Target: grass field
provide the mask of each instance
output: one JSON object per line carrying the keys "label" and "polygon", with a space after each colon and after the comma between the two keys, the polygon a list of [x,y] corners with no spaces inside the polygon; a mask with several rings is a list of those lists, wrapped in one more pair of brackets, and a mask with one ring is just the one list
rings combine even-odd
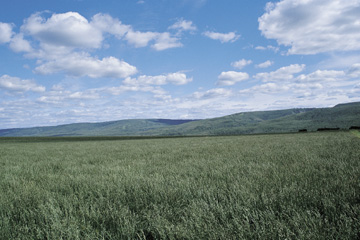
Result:
{"label": "grass field", "polygon": [[0,138],[0,239],[360,239],[360,138],[349,132],[318,132],[316,133],[212,137],[138,139],[92,138],[46,138]]}

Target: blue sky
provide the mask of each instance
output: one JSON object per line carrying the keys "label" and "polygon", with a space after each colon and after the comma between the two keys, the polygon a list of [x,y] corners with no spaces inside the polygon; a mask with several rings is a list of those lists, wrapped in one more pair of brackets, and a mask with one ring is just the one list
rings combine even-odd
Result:
{"label": "blue sky", "polygon": [[0,15],[0,129],[7,128],[54,125],[78,122],[95,122],[139,118],[152,118],[193,119],[217,117],[239,112],[309,107],[329,107],[340,103],[360,101],[360,0],[287,0],[277,1],[229,0],[225,1],[207,0],[98,0],[33,1],[13,0],[1,2]]}

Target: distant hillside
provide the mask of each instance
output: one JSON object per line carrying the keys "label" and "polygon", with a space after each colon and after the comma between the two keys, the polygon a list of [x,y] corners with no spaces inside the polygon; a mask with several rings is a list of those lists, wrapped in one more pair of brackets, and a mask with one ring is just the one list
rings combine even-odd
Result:
{"label": "distant hillside", "polygon": [[315,131],[319,128],[333,128],[348,129],[352,126],[360,126],[360,102],[355,103],[341,104],[331,108],[318,108],[294,109],[270,111],[248,112],[235,114],[223,117],[192,122],[166,129],[164,128],[160,129],[163,135],[217,135],[242,134],[273,133],[296,132],[303,128],[309,131]]}
{"label": "distant hillside", "polygon": [[265,111],[249,112],[239,113],[222,117],[202,120],[181,120],[159,119],[143,119],[125,120],[97,123],[79,123],[63,125],[51,127],[40,127],[17,129],[10,129],[0,130],[0,136],[153,136],[200,135],[222,135],[245,134],[268,133],[296,132],[300,129],[306,129],[309,131],[315,131],[319,128],[333,128],[348,129],[352,126],[360,126],[360,102],[341,104],[331,108],[311,108]]}
{"label": "distant hillside", "polygon": [[21,128],[0,130],[0,136],[135,136],[142,135],[142,133],[147,131],[165,127],[170,126],[175,126],[181,124],[190,122],[196,120],[181,120],[159,119],[134,119],[130,120],[123,120],[107,122],[95,123],[78,123],[55,126],[45,127]]}

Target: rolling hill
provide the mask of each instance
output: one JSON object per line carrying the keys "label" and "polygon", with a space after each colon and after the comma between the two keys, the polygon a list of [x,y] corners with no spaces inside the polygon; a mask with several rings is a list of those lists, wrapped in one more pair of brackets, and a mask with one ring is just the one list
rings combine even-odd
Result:
{"label": "rolling hill", "polygon": [[348,129],[352,126],[360,126],[360,102],[356,102],[337,105],[331,108],[307,108],[267,111],[247,112],[239,113],[217,118],[198,120],[145,119],[122,120],[116,121],[96,123],[78,123],[62,125],[50,127],[42,127],[7,129],[0,130],[0,136],[171,136],[194,135],[222,135],[245,134],[296,132],[300,129],[306,129],[309,131],[315,131],[319,128],[333,128]]}

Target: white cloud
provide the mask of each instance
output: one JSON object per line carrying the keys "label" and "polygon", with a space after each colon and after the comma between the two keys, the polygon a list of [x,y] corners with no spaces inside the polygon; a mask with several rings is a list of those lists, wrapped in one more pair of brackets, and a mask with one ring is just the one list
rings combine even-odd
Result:
{"label": "white cloud", "polygon": [[6,75],[4,75],[0,77],[0,88],[4,89],[8,91],[17,92],[24,92],[28,91],[37,92],[43,92],[45,91],[45,87],[40,85],[37,85],[34,81],[30,80],[23,80],[19,78]]}
{"label": "white cloud", "polygon": [[98,13],[92,17],[90,24],[104,33],[109,33],[115,36],[120,39],[121,38],[128,32],[132,29],[130,25],[126,25],[124,24],[119,20],[114,18],[107,14]]}
{"label": "white cloud", "polygon": [[117,19],[107,14],[100,13],[93,16],[90,22],[78,13],[74,12],[68,12],[59,14],[54,13],[48,19],[44,15],[47,13],[37,13],[30,16],[24,23],[21,28],[21,32],[13,37],[11,25],[5,24],[0,24],[0,34],[2,41],[10,42],[10,48],[16,52],[25,52],[25,56],[29,58],[37,59],[37,66],[33,72],[43,74],[64,73],[69,76],[79,77],[88,76],[94,78],[104,77],[117,78],[125,78],[137,73],[136,67],[132,66],[124,61],[111,56],[100,59],[97,57],[92,57],[88,51],[92,48],[100,48],[103,44],[104,38],[104,34],[109,34],[126,41],[136,47],[146,47],[151,42],[151,47],[157,51],[183,46],[182,45],[179,38],[173,36],[169,33],[147,32],[134,31],[130,25],[126,25]]}
{"label": "white cloud", "polygon": [[177,72],[175,73],[170,73],[165,75],[161,75],[153,76],[142,75],[136,78],[132,78],[128,77],[124,80],[122,85],[118,86],[105,88],[101,89],[101,91],[105,91],[112,95],[119,95],[125,92],[148,92],[153,93],[155,98],[168,99],[169,97],[166,91],[158,86],[163,85],[171,84],[178,85],[183,85],[188,83],[192,81],[192,78],[188,78],[185,73]]}
{"label": "white cloud", "polygon": [[344,78],[346,75],[344,71],[326,70],[318,70],[314,72],[307,75],[303,74],[299,75],[296,79],[297,81],[302,82],[324,82],[335,81],[344,80]]}
{"label": "white cloud", "polygon": [[147,46],[150,41],[154,40],[157,36],[158,34],[154,32],[148,32],[132,31],[132,30],[126,33],[125,39],[131,44],[138,48]]}
{"label": "white cloud", "polygon": [[158,86],[163,85],[171,84],[178,85],[183,85],[188,83],[192,81],[192,78],[188,78],[185,73],[177,72],[175,73],[171,73],[164,75],[151,76],[143,75],[136,78],[131,78],[129,77],[124,80],[122,85],[118,86],[105,88],[101,90],[107,92],[112,95],[119,95],[125,92],[149,92],[154,94],[154,97],[164,99],[169,99],[169,96],[166,91]]}
{"label": "white cloud", "polygon": [[294,64],[286,67],[281,68],[273,72],[257,74],[255,77],[263,81],[253,86],[239,91],[239,94],[250,101],[263,106],[271,106],[271,109],[291,107],[311,107],[328,106],[332,104],[337,104],[341,102],[349,102],[359,100],[358,89],[355,87],[359,80],[352,78],[351,71],[323,70],[317,70],[308,74],[294,75],[300,73],[305,66],[303,65]]}
{"label": "white cloud", "polygon": [[125,39],[131,44],[138,48],[147,46],[151,41],[155,42],[150,46],[155,50],[160,51],[165,50],[171,48],[175,48],[183,46],[182,43],[179,42],[179,38],[171,36],[170,33],[166,32],[162,33],[154,32],[145,32],[133,31],[131,30],[126,34]]}
{"label": "white cloud", "polygon": [[57,14],[53,14],[50,18],[46,19],[38,13],[32,15],[27,19],[26,19],[24,24],[21,28],[23,32],[32,36],[43,44],[73,48],[100,48],[103,40],[102,31],[90,24],[86,18],[75,12],[66,12],[68,13]]}
{"label": "white cloud", "polygon": [[6,43],[10,42],[11,38],[13,34],[12,29],[12,25],[7,23],[4,23],[0,22],[0,44],[2,43]]}
{"label": "white cloud", "polygon": [[[100,48],[103,42],[105,33],[113,35],[119,39],[123,39],[137,48],[148,46],[150,42],[154,43],[150,46],[158,51],[164,50],[170,48],[181,47],[180,39],[171,35],[170,33],[166,32],[161,33],[148,31],[146,32],[136,31],[129,25],[124,24],[119,20],[107,14],[98,13],[92,17],[91,22],[77,12],[66,12],[68,13],[54,14],[49,18],[43,17],[41,13],[37,13],[30,16],[25,22],[21,29],[24,34],[29,35],[36,39],[40,42],[41,50],[46,52],[41,54],[46,56],[46,53],[51,52],[50,55],[54,55],[54,48],[63,50],[55,52],[60,52],[64,51],[68,52],[78,48],[83,50],[87,48]],[[191,21],[182,20],[171,27],[184,30],[190,30],[195,29]],[[33,54],[41,55],[38,52]]]}
{"label": "white cloud", "polygon": [[228,89],[220,88],[214,88],[216,89],[211,89],[207,91],[203,92],[194,92],[192,95],[193,98],[200,99],[210,99],[215,98],[228,97],[232,95],[232,91]]}
{"label": "white cloud", "polygon": [[294,78],[294,74],[301,72],[305,69],[305,65],[303,64],[301,65],[297,64],[293,64],[288,66],[280,68],[278,70],[271,72],[269,72],[259,73],[254,76],[254,78],[259,79],[265,82],[274,81],[285,81],[290,80]]}
{"label": "white cloud", "polygon": [[323,85],[319,83],[311,84],[303,84],[287,82],[280,83],[278,82],[270,82],[266,83],[260,84],[247,89],[240,90],[239,93],[242,94],[249,94],[253,96],[253,98],[257,98],[261,95],[266,95],[274,97],[272,100],[280,99],[284,97],[288,98],[289,100],[292,99],[314,96],[316,92],[317,93],[323,92]]}
{"label": "white cloud", "polygon": [[[149,45],[157,51],[183,46],[178,37],[166,32],[161,33],[157,32],[146,32],[134,31],[130,25],[126,25],[117,19],[107,14],[97,14],[89,21],[78,13],[74,12],[69,12],[58,14],[54,13],[48,18],[45,17],[46,13],[36,13],[27,18],[21,28],[21,32],[17,34],[13,37],[12,26],[8,24],[1,24],[1,29],[0,33],[4,42],[9,42],[10,48],[16,52],[25,52],[25,57],[36,59],[38,65],[33,72],[40,74],[46,74],[63,73],[69,76],[78,77],[87,76],[93,78],[107,77],[110,78],[125,78],[137,73],[136,67],[131,65],[124,61],[111,56],[100,59],[96,57],[91,56],[89,52],[91,48],[100,48],[103,44],[104,34],[109,34],[126,41],[136,47],[144,47]],[[193,26],[188,21],[184,21],[179,27],[190,30]]]}
{"label": "white cloud", "polygon": [[23,34],[17,34],[11,39],[10,46],[11,49],[16,52],[32,52],[33,50],[29,42],[23,38]]}
{"label": "white cloud", "polygon": [[182,85],[186,84],[192,81],[192,78],[188,78],[185,73],[177,72],[175,73],[171,73],[164,75],[150,76],[144,75],[140,76],[137,78],[127,78],[122,82],[126,85],[130,85],[128,86],[135,85],[141,85],[139,86],[148,85],[165,85],[167,84]]}
{"label": "white cloud", "polygon": [[271,82],[269,83],[268,83],[257,85],[251,88],[243,90],[240,90],[240,93],[255,93],[272,94],[287,91],[291,88],[287,85],[282,83],[280,84]]}
{"label": "white cloud", "polygon": [[167,79],[168,82],[177,85],[183,85],[188,83],[192,81],[192,78],[187,78],[186,74],[185,73],[177,72],[175,73],[171,73],[166,75]]}
{"label": "white cloud", "polygon": [[359,17],[360,13],[360,0],[355,0],[283,0],[276,3],[272,3],[267,5],[266,13],[259,18],[259,28],[265,37],[271,39],[275,39],[280,44],[291,47],[288,52],[290,54],[314,54],[333,51],[343,51],[360,50],[360,33],[359,29],[360,25]]}
{"label": "white cloud", "polygon": [[229,71],[227,72],[223,72],[218,76],[218,80],[217,85],[226,86],[230,86],[235,84],[235,83],[249,79],[249,75],[248,74],[244,72]]}
{"label": "white cloud", "polygon": [[92,78],[106,77],[113,78],[123,78],[127,77],[136,73],[137,71],[136,67],[114,57],[107,57],[102,59],[102,60],[92,57],[85,53],[82,54],[78,53],[74,53],[67,56],[57,59],[51,60],[39,66],[35,70],[35,72],[41,74],[51,74],[59,72],[63,72],[67,75],[77,77],[88,76]]}
{"label": "white cloud", "polygon": [[181,19],[169,27],[169,29],[175,29],[181,31],[196,31],[197,29],[195,25],[194,25],[192,21],[184,20],[185,19]]}
{"label": "white cloud", "polygon": [[234,62],[231,63],[231,66],[235,67],[233,68],[241,69],[248,65],[252,64],[252,60],[241,59],[241,60]]}
{"label": "white cloud", "polygon": [[107,92],[112,95],[119,95],[125,92],[149,92],[154,94],[158,96],[163,95],[167,94],[166,93],[162,88],[156,86],[142,85],[144,86],[136,85],[119,85],[121,86],[113,87],[112,87],[104,89],[105,92]]}
{"label": "white cloud", "polygon": [[224,33],[213,32],[207,31],[202,34],[214,40],[218,40],[222,43],[230,42],[234,42],[239,39],[240,35],[238,35],[234,32]]}
{"label": "white cloud", "polygon": [[99,98],[99,94],[95,92],[78,92],[80,91],[72,93],[68,96],[71,99],[84,99],[86,100],[97,99]]}
{"label": "white cloud", "polygon": [[274,62],[269,60],[266,61],[255,66],[258,68],[265,68],[269,67],[274,64]]}
{"label": "white cloud", "polygon": [[348,68],[348,67],[353,65],[354,64],[360,63],[360,55],[355,52],[354,53],[336,54],[332,54],[319,63],[318,64],[318,68],[327,69],[339,69]]}
{"label": "white cloud", "polygon": [[357,64],[353,64],[348,71],[347,74],[351,77],[355,78],[360,77],[360,63],[355,63]]}
{"label": "white cloud", "polygon": [[273,45],[269,45],[265,47],[263,46],[258,46],[254,48],[257,50],[271,50],[275,52],[276,54],[279,50],[279,47],[271,46]]}
{"label": "white cloud", "polygon": [[36,99],[36,101],[40,103],[55,104],[59,104],[64,105],[69,104],[69,101],[71,101],[70,105],[71,103],[73,106],[74,100],[95,100],[100,98],[99,92],[95,90],[88,90],[83,92],[79,91],[74,92],[68,91],[58,90],[54,90],[47,92],[42,96]]}
{"label": "white cloud", "polygon": [[254,48],[257,50],[266,50],[267,48],[262,46],[258,46]]}
{"label": "white cloud", "polygon": [[174,37],[171,36],[170,33],[164,32],[165,33],[161,33],[157,34],[155,42],[151,47],[156,50],[159,51],[165,50],[171,48],[173,48],[182,47],[183,45],[179,40],[178,38]]}

